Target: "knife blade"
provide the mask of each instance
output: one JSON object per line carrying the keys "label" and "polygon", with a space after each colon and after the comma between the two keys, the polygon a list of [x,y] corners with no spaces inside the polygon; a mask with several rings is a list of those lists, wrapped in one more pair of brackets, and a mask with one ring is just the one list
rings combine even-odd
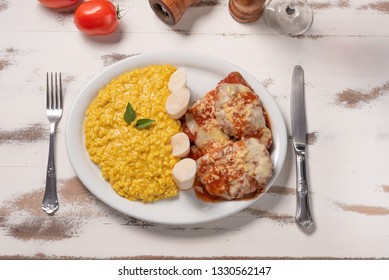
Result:
{"label": "knife blade", "polygon": [[296,159],[296,214],[295,219],[297,224],[301,229],[305,229],[312,225],[313,221],[310,208],[308,185],[306,169],[306,133],[307,135],[306,126],[305,101],[304,74],[303,68],[299,65],[295,65],[292,76],[291,103],[291,119],[293,143]]}
{"label": "knife blade", "polygon": [[300,147],[305,147],[306,143],[306,127],[305,104],[304,76],[303,68],[299,65],[296,65],[293,71],[292,82],[291,105],[291,119],[293,140],[294,146],[298,145]]}

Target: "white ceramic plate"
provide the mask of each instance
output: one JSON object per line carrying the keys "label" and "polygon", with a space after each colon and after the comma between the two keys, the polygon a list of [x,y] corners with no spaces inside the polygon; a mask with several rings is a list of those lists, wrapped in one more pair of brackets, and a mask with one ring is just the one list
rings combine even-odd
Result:
{"label": "white ceramic plate", "polygon": [[207,55],[196,53],[161,52],[139,55],[125,59],[113,65],[95,77],[81,92],[73,105],[67,121],[66,130],[66,143],[69,159],[75,171],[82,182],[93,194],[108,205],[117,210],[132,217],[151,222],[176,225],[193,224],[212,221],[235,213],[247,207],[260,197],[250,200],[207,203],[197,198],[193,190],[179,192],[179,198],[160,201],[149,204],[130,201],[116,194],[108,182],[103,179],[99,167],[91,162],[84,144],[84,135],[83,128],[86,109],[97,94],[99,90],[114,78],[127,71],[137,68],[159,64],[168,64],[188,68],[188,86],[194,94],[193,99],[196,99],[215,87],[217,83],[231,72],[239,71],[260,97],[270,117],[274,144],[271,156],[274,166],[274,173],[267,186],[266,191],[271,186],[279,174],[285,159],[287,148],[287,135],[284,120],[274,100],[265,88],[251,75],[241,68],[226,61]]}

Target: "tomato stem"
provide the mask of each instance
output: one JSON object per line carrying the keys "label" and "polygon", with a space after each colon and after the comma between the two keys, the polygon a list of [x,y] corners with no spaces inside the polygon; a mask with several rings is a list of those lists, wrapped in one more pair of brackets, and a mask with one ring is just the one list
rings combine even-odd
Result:
{"label": "tomato stem", "polygon": [[116,11],[117,19],[119,20],[128,12],[126,11],[122,16],[121,12],[126,10],[122,9],[124,10],[121,10],[118,3],[116,6]]}

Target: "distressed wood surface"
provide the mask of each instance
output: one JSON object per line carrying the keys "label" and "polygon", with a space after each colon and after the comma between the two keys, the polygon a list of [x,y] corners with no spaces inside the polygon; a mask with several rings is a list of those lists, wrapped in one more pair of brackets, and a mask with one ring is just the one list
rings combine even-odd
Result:
{"label": "distressed wood surface", "polygon": [[[116,34],[92,39],[79,33],[73,23],[74,8],[57,11],[46,9],[36,1],[0,0],[0,259],[21,258],[135,258],[377,258],[389,258],[389,1],[310,0],[315,12],[315,21],[310,31],[302,36],[292,38],[275,35],[261,19],[251,24],[238,23],[228,14],[228,0],[204,0],[188,9],[178,24],[172,27],[161,22],[153,13],[147,1],[125,0],[116,1],[127,11]],[[283,115],[290,135],[289,98],[291,73],[294,65],[301,64],[305,70],[308,131],[308,169],[315,226],[308,234],[300,231],[294,223],[295,201],[295,168],[291,141],[283,170],[273,187],[254,204],[238,213],[214,222],[190,226],[171,226],[149,223],[126,216],[110,208],[93,196],[77,178],[68,160],[64,137],[65,124],[71,106],[82,89],[93,77],[114,63],[128,57],[159,50],[185,50],[207,53],[227,60],[245,69],[256,77],[269,91],[276,101]],[[58,127],[56,157],[61,209],[52,217],[47,216],[40,208],[44,187],[48,148],[48,123],[45,113],[45,76],[47,71],[62,71],[64,80],[64,115]]]}

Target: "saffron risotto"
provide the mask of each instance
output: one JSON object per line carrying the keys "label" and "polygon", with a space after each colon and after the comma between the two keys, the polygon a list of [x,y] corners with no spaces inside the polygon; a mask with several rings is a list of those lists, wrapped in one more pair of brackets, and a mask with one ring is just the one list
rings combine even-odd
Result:
{"label": "saffron risotto", "polygon": [[[172,136],[181,131],[180,121],[169,118],[166,113],[165,106],[166,99],[170,93],[167,86],[170,77],[177,68],[171,65],[152,65],[147,67],[132,70],[123,74],[109,82],[104,88],[100,90],[97,96],[91,103],[86,112],[86,119],[84,124],[85,144],[91,160],[101,168],[103,177],[107,180],[118,194],[133,201],[151,202],[177,196],[179,191],[172,177],[172,169],[179,159],[171,155],[172,149],[170,142]],[[129,124],[124,119],[124,113],[129,102],[136,113],[136,120]],[[136,129],[135,124],[137,119],[152,119],[156,121],[146,128]]]}

